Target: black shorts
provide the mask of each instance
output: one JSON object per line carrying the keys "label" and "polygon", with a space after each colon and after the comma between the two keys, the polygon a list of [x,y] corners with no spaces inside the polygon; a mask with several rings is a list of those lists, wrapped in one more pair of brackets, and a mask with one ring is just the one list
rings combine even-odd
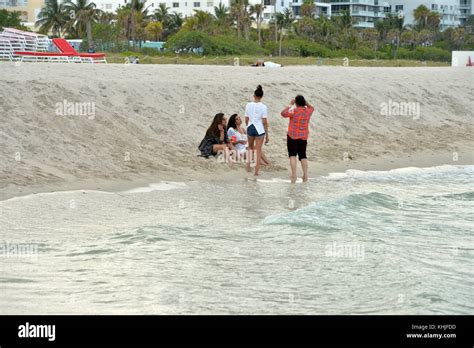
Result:
{"label": "black shorts", "polygon": [[306,153],[307,141],[308,140],[298,139],[293,139],[287,135],[287,145],[289,157],[296,156],[298,155],[300,161],[303,159],[307,159]]}

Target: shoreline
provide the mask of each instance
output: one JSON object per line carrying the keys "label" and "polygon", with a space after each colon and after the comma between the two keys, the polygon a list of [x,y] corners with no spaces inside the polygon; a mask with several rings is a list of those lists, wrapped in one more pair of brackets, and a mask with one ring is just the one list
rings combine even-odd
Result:
{"label": "shoreline", "polygon": [[[430,68],[289,67],[284,69],[254,69],[245,67],[164,65],[70,65],[25,63],[19,66],[3,63],[0,87],[5,94],[0,108],[0,199],[42,192],[88,189],[115,191],[146,185],[164,180],[177,181],[239,180],[246,177],[245,169],[198,157],[197,147],[216,113],[243,115],[246,103],[251,100],[255,86],[260,83],[264,89],[264,101],[269,111],[270,141],[263,149],[274,166],[262,170],[262,178],[287,178],[289,167],[286,146],[287,120],[280,116],[281,109],[297,94],[301,94],[316,107],[311,123],[307,154],[310,162],[310,177],[349,170],[386,170],[405,167],[429,167],[447,164],[473,164],[474,103],[471,93],[473,69]],[[416,104],[415,110],[400,108],[402,104]],[[400,107],[389,112],[384,112],[391,104]],[[458,161],[453,160],[453,153],[458,153]]]}
{"label": "shoreline", "polygon": [[[227,166],[214,172],[202,173],[191,172],[178,176],[174,173],[160,172],[137,175],[129,179],[118,179],[114,180],[86,178],[71,182],[61,182],[49,184],[22,186],[10,184],[0,190],[0,202],[15,198],[38,194],[87,190],[92,190],[113,193],[144,187],[159,182],[221,181],[242,180],[248,177],[244,167],[232,169]],[[342,173],[348,170],[373,171],[388,171],[396,169],[412,167],[417,168],[428,168],[446,165],[474,165],[474,154],[467,151],[458,152],[458,161],[452,161],[452,153],[432,153],[418,152],[402,158],[392,157],[377,157],[358,160],[338,161],[331,163],[319,163],[315,161],[309,163],[310,178],[326,176],[332,173]],[[265,179],[276,178],[287,178],[289,174],[289,167],[282,169],[278,168],[269,171],[262,168],[260,177]],[[300,167],[298,173],[300,177]]]}

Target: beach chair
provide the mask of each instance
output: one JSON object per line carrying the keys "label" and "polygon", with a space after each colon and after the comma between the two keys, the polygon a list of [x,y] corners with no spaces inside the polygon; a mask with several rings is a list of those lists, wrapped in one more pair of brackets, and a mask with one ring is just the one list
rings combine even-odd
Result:
{"label": "beach chair", "polygon": [[64,62],[68,63],[73,62],[81,62],[79,61],[75,61],[74,58],[66,54],[50,52],[42,52],[20,51],[13,51],[13,60],[24,62]]}
{"label": "beach chair", "polygon": [[79,53],[64,39],[60,38],[56,38],[52,40],[54,45],[56,46],[61,53],[70,55],[72,57],[78,57],[82,60],[92,63],[98,63],[100,62],[107,63],[104,53]]}
{"label": "beach chair", "polygon": [[3,39],[0,36],[0,60],[5,60],[12,61],[13,59],[13,49],[9,40]]}

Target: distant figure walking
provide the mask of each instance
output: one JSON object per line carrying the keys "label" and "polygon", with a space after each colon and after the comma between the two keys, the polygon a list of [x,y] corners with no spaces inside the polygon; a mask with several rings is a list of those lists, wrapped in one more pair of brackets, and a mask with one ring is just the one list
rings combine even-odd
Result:
{"label": "distant figure walking", "polygon": [[247,127],[248,145],[249,155],[247,159],[247,171],[250,172],[250,162],[253,156],[254,150],[256,150],[255,168],[254,175],[258,177],[262,155],[262,148],[263,142],[267,143],[269,142],[268,129],[268,124],[267,120],[268,114],[267,106],[261,102],[264,93],[261,84],[257,88],[254,92],[254,102],[250,102],[246,105],[245,114],[245,120]]}
{"label": "distant figure walking", "polygon": [[308,103],[302,95],[297,95],[281,113],[283,117],[289,118],[289,123],[287,137],[287,145],[291,169],[291,175],[290,179],[292,183],[296,182],[297,175],[296,166],[297,166],[296,157],[298,155],[303,171],[303,182],[308,182],[308,162],[306,154],[307,142],[309,131],[310,118],[314,110],[314,107]]}

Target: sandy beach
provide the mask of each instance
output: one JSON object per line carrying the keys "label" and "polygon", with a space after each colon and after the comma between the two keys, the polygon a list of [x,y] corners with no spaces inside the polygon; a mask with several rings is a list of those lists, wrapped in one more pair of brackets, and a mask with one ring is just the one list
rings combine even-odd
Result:
{"label": "sandy beach", "polygon": [[[473,314],[474,191],[474,126],[473,69],[442,68],[389,68],[287,67],[278,69],[220,66],[26,64],[0,64],[0,256],[2,260],[0,314],[284,314],[288,315],[393,314]],[[263,86],[269,111],[270,143],[263,148],[272,163],[257,180],[248,180],[244,163],[230,163],[199,157],[197,148],[215,113],[242,114],[258,83]],[[310,179],[305,183],[290,184],[286,143],[287,121],[280,116],[281,109],[299,92],[317,107],[311,125],[309,141]]]}
{"label": "sandy beach", "polygon": [[[165,180],[181,181],[194,180],[232,180],[246,176],[243,164],[231,165],[198,157],[197,147],[216,112],[242,114],[257,84],[262,84],[265,91],[264,101],[269,107],[270,143],[263,149],[274,164],[262,170],[262,178],[287,177],[286,122],[279,113],[292,97],[301,92],[316,107],[311,126],[308,150],[311,176],[354,169],[367,170],[383,170],[402,167],[427,167],[445,164],[473,164],[474,99],[472,95],[474,76],[472,69],[435,68],[355,68],[333,67],[286,67],[278,69],[258,69],[249,67],[152,65],[22,64],[0,63],[0,200],[30,193],[82,189],[117,190]],[[415,103],[420,113],[407,115],[395,115],[384,112],[383,107],[395,103]],[[93,112],[85,115],[67,111],[67,103],[88,103]]]}

